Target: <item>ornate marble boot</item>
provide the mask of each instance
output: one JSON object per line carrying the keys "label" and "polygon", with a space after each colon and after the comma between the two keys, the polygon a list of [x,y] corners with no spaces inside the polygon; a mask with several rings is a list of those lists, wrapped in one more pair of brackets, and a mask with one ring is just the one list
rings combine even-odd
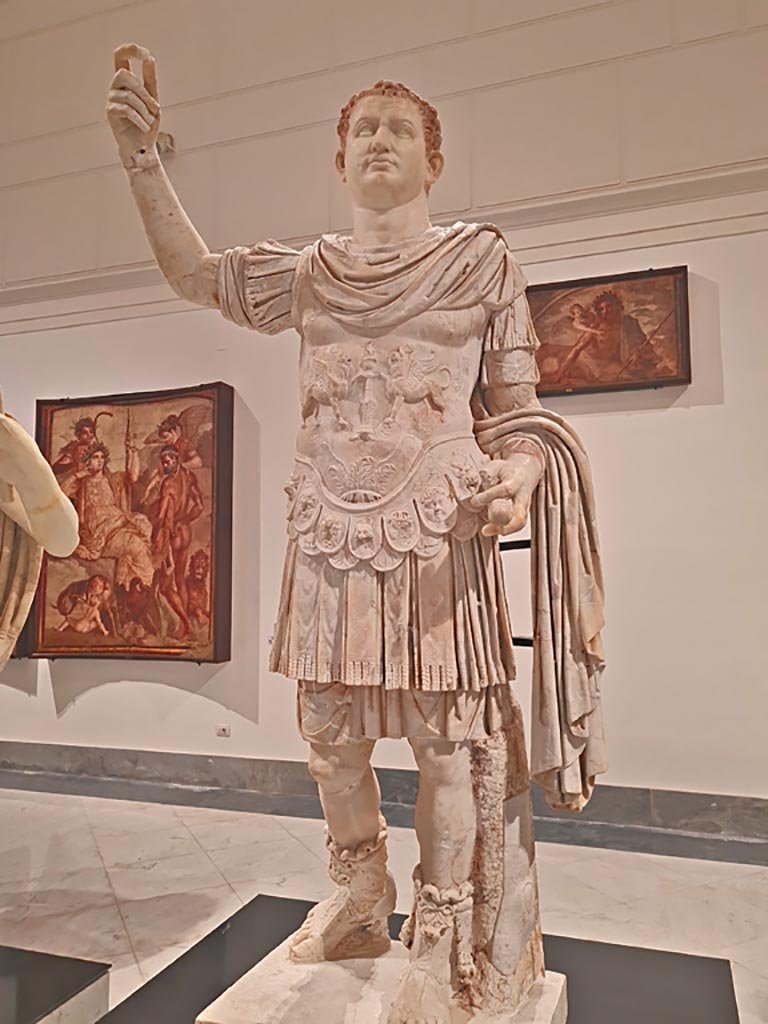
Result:
{"label": "ornate marble boot", "polygon": [[398,991],[391,1009],[388,1024],[450,1024],[452,1009],[462,1004],[462,997],[471,984],[475,971],[472,948],[473,885],[468,881],[460,886],[441,889],[422,881],[419,866],[414,873],[414,910],[402,929],[400,939],[411,951],[410,963],[401,977]]}
{"label": "ornate marble boot", "polygon": [[293,936],[290,943],[290,956],[295,962],[311,963],[345,959],[377,957],[387,952],[391,946],[387,925],[388,916],[395,910],[396,890],[394,879],[387,871],[386,824],[382,817],[379,833],[375,840],[362,844],[354,850],[341,849],[328,834],[326,842],[330,855],[329,873],[337,888],[333,895],[313,908],[302,926]]}

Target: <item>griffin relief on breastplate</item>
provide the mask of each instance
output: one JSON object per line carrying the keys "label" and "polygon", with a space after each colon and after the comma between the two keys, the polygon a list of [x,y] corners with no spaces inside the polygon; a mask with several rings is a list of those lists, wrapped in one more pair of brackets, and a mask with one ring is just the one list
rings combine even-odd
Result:
{"label": "griffin relief on breastplate", "polygon": [[352,356],[337,345],[331,345],[324,356],[313,352],[307,381],[302,383],[301,392],[302,419],[305,424],[312,417],[315,422],[319,421],[321,407],[326,406],[332,410],[337,424],[341,429],[351,429],[349,424],[340,411],[340,401],[348,396],[350,388],[350,378],[352,367]]}
{"label": "griffin relief on breastplate", "polygon": [[421,406],[442,421],[453,376],[451,367],[440,363],[435,349],[429,349],[426,357],[418,357],[412,344],[400,344],[386,354],[379,351],[373,342],[368,342],[359,356],[340,345],[329,345],[326,350],[313,351],[301,387],[302,423],[316,431],[321,428],[321,412],[324,407],[332,411],[331,428],[350,434],[351,439],[365,441],[390,432],[394,429],[403,406]]}
{"label": "griffin relief on breastplate", "polygon": [[419,359],[415,357],[412,345],[400,345],[389,354],[387,361],[389,374],[387,378],[387,395],[391,403],[391,409],[384,422],[394,422],[403,403],[412,404],[424,402],[442,416],[446,407],[444,392],[450,387],[452,373],[446,365],[438,365],[436,353],[432,350],[427,358]]}

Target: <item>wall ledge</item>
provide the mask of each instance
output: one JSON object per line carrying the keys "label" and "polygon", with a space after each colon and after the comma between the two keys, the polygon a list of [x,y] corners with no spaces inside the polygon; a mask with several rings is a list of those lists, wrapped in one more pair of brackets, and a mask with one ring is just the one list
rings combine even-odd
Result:
{"label": "wall ledge", "polygon": [[[450,211],[434,216],[435,223],[447,224],[459,220],[496,223],[506,234],[524,266],[610,252],[645,248],[700,239],[731,236],[768,230],[768,162],[752,166],[732,168],[682,179],[667,180],[494,207]],[[93,269],[79,274],[8,282],[0,288],[0,336],[101,322],[191,311],[199,308],[176,297],[150,261],[135,264]],[[298,236],[281,240],[299,247],[311,241],[310,236]],[[219,249],[239,243],[239,239],[228,239]]]}

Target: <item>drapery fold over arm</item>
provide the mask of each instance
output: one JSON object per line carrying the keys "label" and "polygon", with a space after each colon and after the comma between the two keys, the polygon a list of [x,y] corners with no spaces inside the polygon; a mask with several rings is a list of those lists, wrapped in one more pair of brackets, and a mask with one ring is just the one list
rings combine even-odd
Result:
{"label": "drapery fold over arm", "polygon": [[221,256],[218,269],[218,293],[219,307],[225,318],[238,325],[271,335],[277,334],[294,326],[293,305],[296,272],[302,253],[274,241],[269,240],[250,247],[239,246],[225,251]]}
{"label": "drapery fold over arm", "polygon": [[491,457],[499,455],[515,437],[524,437],[538,446],[545,464],[545,474],[534,495],[531,513],[532,553],[532,600],[534,631],[531,774],[544,790],[548,804],[559,809],[581,810],[591,797],[597,775],[607,770],[600,690],[600,678],[605,664],[601,632],[604,625],[602,576],[591,473],[586,452],[575,430],[557,414],[538,408],[476,418],[475,431],[479,447]]}

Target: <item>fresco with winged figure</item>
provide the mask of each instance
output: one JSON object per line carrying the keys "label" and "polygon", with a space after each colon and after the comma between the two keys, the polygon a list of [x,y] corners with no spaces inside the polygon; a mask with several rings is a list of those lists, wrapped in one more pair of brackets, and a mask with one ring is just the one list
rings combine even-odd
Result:
{"label": "fresco with winged figure", "polygon": [[79,512],[80,544],[69,558],[46,558],[25,653],[41,656],[143,657],[213,661],[228,660],[230,643],[232,459],[232,389],[224,383],[168,391],[38,402],[37,439],[61,486]]}
{"label": "fresco with winged figure", "polygon": [[539,396],[686,385],[691,382],[687,267],[681,266],[595,277],[530,286],[527,293],[536,332],[541,343],[536,356],[540,375]]}

